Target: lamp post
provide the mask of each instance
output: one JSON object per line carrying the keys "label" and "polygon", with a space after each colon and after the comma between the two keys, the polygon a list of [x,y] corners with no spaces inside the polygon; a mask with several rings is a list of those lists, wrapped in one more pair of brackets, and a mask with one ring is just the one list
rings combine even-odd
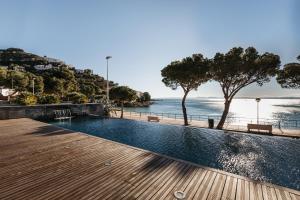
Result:
{"label": "lamp post", "polygon": [[108,60],[112,58],[112,56],[106,56],[107,64],[107,102],[109,105],[109,86],[108,73]]}
{"label": "lamp post", "polygon": [[33,78],[32,86],[33,86],[32,90],[33,96],[35,93],[35,89],[34,91],[35,87],[34,89],[35,85],[35,78]]}
{"label": "lamp post", "polygon": [[259,124],[259,103],[261,99],[262,98],[257,98],[255,99],[257,103],[257,124]]}

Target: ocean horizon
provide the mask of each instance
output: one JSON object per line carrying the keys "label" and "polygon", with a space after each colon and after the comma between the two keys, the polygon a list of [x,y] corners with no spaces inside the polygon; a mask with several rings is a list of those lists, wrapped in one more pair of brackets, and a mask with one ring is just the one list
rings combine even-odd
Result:
{"label": "ocean horizon", "polygon": [[[282,120],[280,121],[300,120],[300,97],[278,98],[274,97],[270,98],[262,97],[259,103],[259,118],[262,122],[264,120],[271,121],[275,121]],[[222,114],[224,106],[224,99],[220,97],[193,97],[186,100],[187,115],[199,115],[211,117],[215,116],[219,116]],[[179,98],[154,98],[153,104],[148,107],[136,107],[126,108],[126,111],[159,113],[182,114],[181,99]],[[241,97],[233,99],[230,108],[229,115],[230,117],[248,119],[252,121],[256,121],[257,117],[257,103],[254,98],[249,98]]]}

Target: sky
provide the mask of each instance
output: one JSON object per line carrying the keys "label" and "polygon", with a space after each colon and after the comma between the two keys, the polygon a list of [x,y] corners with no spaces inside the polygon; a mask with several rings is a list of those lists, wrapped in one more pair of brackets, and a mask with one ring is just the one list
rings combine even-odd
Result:
{"label": "sky", "polygon": [[[260,53],[271,52],[280,55],[282,64],[283,65],[289,62],[296,62],[296,58],[300,53],[300,0],[163,0],[65,0],[0,0],[0,49],[12,47],[21,48],[28,52],[60,59],[80,69],[89,68],[97,74],[105,76],[106,72],[106,58],[109,54],[112,58],[109,62],[109,79],[139,91],[148,91],[154,97],[180,97],[183,93],[180,87],[175,91],[165,87],[161,80],[160,70],[171,62],[191,55],[195,53],[200,53],[209,58],[213,57],[216,52],[226,52],[231,48],[237,46],[243,47],[254,46]],[[255,84],[241,90],[237,95],[241,97],[288,96],[300,96],[300,90],[281,89],[274,79],[262,87],[255,86]],[[199,89],[190,93],[189,97],[222,97],[222,92],[217,82],[209,82],[199,87]]]}

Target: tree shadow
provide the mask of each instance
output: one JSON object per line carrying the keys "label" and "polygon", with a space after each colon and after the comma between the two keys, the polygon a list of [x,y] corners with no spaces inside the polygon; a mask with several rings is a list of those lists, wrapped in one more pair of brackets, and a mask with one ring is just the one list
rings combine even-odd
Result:
{"label": "tree shadow", "polygon": [[[192,166],[193,168],[193,166],[187,163],[180,161],[173,160],[172,158],[168,158],[163,156],[158,155],[154,155],[154,157],[150,158],[147,162],[143,163],[141,167],[140,167],[138,171],[143,172],[147,171],[150,172],[154,172],[165,173],[170,170],[172,170],[172,176],[175,175],[177,175],[181,177],[185,176],[188,170]],[[172,165],[172,168],[169,168],[170,165]]]}
{"label": "tree shadow", "polygon": [[70,130],[59,128],[61,127],[56,127],[52,125],[44,125],[46,126],[42,126],[35,128],[36,129],[32,132],[26,134],[29,135],[33,135],[31,134],[42,136],[50,136],[61,135],[75,133],[75,132]]}

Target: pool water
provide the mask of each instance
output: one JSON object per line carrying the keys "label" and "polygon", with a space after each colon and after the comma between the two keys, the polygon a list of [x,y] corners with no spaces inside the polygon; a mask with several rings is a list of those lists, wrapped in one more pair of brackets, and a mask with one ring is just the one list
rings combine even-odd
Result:
{"label": "pool water", "polygon": [[237,133],[218,130],[169,125],[164,125],[157,123],[151,123],[131,120],[111,119],[99,119],[86,117],[82,118],[75,118],[70,121],[55,121],[47,122],[61,127],[90,134],[96,136],[148,150],[173,157],[193,162],[202,165],[220,169],[232,173],[248,177],[255,180],[269,182],[279,185],[295,189],[300,191],[300,139]]}

